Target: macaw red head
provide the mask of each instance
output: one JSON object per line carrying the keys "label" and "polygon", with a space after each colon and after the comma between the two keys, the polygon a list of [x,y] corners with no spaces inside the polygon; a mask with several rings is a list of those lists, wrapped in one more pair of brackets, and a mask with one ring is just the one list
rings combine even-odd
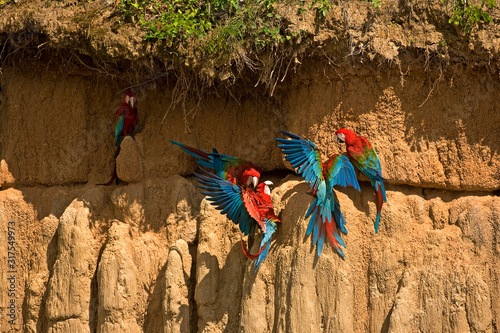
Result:
{"label": "macaw red head", "polygon": [[131,91],[129,91],[125,96],[123,102],[129,105],[131,109],[134,109],[136,106],[137,108],[137,100],[135,92]]}
{"label": "macaw red head", "polygon": [[252,168],[252,169],[245,170],[242,175],[243,182],[241,183],[247,184],[245,185],[254,189],[257,187],[258,181],[260,177],[260,173],[256,170]]}
{"label": "macaw red head", "polygon": [[348,146],[354,143],[354,141],[358,138],[357,134],[350,130],[346,129],[340,129],[335,132],[335,142],[338,143],[346,143]]}

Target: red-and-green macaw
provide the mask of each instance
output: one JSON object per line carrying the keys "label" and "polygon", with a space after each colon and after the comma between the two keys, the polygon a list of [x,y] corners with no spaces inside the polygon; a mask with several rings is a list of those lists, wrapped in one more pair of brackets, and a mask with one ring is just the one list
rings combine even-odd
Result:
{"label": "red-and-green macaw", "polygon": [[375,233],[378,232],[380,218],[383,202],[386,202],[386,195],[383,181],[381,164],[377,154],[374,148],[370,144],[366,138],[362,136],[358,136],[355,132],[347,129],[340,129],[335,132],[335,138],[336,142],[345,143],[347,154],[352,164],[359,170],[368,177],[375,192],[377,203],[376,201],[377,212],[375,224]]}
{"label": "red-and-green macaw", "polygon": [[[118,156],[120,149],[120,145],[123,140],[125,136],[131,135],[132,136],[135,134],[136,130],[140,128],[138,124],[138,119],[137,100],[136,95],[133,91],[129,91],[125,95],[121,105],[115,114],[114,128],[115,142],[116,145],[115,158]],[[111,179],[107,183],[98,185],[104,185],[109,186],[116,178],[116,182],[118,185],[118,180],[116,172],[116,163]]]}
{"label": "red-and-green macaw", "polygon": [[258,166],[251,162],[241,159],[226,155],[219,154],[215,148],[212,153],[211,153],[170,140],[170,142],[181,147],[183,151],[197,158],[197,163],[201,166],[214,170],[216,175],[225,180],[227,180],[233,184],[246,186],[255,189],[258,183],[262,171]]}
{"label": "red-and-green macaw", "polygon": [[340,205],[332,188],[337,185],[345,187],[349,185],[360,191],[353,166],[345,156],[335,154],[325,163],[322,162],[320,152],[314,143],[294,134],[283,131],[279,131],[283,134],[291,139],[285,139],[275,138],[280,143],[279,147],[283,150],[286,160],[292,164],[298,174],[302,176],[310,186],[310,193],[315,199],[309,208],[306,214],[307,219],[310,215],[310,220],[306,235],[310,235],[313,231],[313,241],[314,245],[318,244],[317,251],[318,256],[320,256],[323,248],[325,236],[326,235],[334,247],[342,257],[346,258],[340,246],[346,246],[339,234],[339,229],[346,234],[345,219],[340,209]]}
{"label": "red-and-green macaw", "polygon": [[114,125],[115,131],[115,142],[118,150],[124,137],[130,135],[134,135],[138,124],[137,96],[134,92],[131,91],[126,94],[120,107],[115,114],[115,121]]}
{"label": "red-and-green macaw", "polygon": [[253,259],[258,258],[255,264],[255,270],[257,270],[260,264],[266,257],[270,246],[271,237],[277,228],[277,223],[281,222],[275,214],[270,195],[271,192],[269,186],[273,183],[268,181],[258,184],[255,190],[249,187],[234,184],[229,181],[207,171],[203,170],[203,174],[198,173],[194,173],[196,180],[200,183],[199,187],[204,190],[203,194],[207,196],[209,201],[232,221],[238,225],[244,235],[253,234],[256,226],[261,230],[262,236],[260,245],[260,249],[257,254],[251,256],[241,244],[244,253],[248,258]]}

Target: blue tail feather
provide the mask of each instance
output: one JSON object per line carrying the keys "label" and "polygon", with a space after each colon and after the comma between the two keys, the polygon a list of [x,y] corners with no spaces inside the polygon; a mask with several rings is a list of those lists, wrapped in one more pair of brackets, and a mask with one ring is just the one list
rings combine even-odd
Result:
{"label": "blue tail feather", "polygon": [[320,231],[319,239],[317,247],[317,251],[318,257],[321,255],[324,244],[325,232],[325,224],[323,223],[321,223],[320,229],[319,233]]}
{"label": "blue tail feather", "polygon": [[377,214],[375,224],[375,233],[378,233],[379,224],[380,220],[380,214],[381,216],[380,212],[377,212]]}

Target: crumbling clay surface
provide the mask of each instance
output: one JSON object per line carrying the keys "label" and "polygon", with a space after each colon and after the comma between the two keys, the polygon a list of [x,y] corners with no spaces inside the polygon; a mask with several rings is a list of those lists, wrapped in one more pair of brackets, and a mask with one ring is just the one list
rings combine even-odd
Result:
{"label": "crumbling clay surface", "polygon": [[[362,62],[335,49],[345,47],[334,36],[318,35],[318,46],[308,57],[297,57],[276,67],[280,81],[270,97],[250,76],[232,86],[206,87],[204,92],[179,90],[187,77],[168,77],[136,85],[141,133],[124,139],[117,157],[113,129],[114,114],[130,84],[88,66],[79,65],[64,67],[43,51],[42,58],[1,63],[0,74],[0,332],[251,332],[498,332],[500,325],[500,120],[499,79],[490,55],[496,55],[499,47],[491,29],[479,35],[474,56],[464,53],[464,65],[482,55],[491,60],[475,67],[456,65],[434,72],[442,34],[423,20],[407,36],[398,22],[374,35],[372,21],[365,21],[368,9],[350,2],[342,10],[335,5],[328,22],[350,21],[344,35],[356,43],[369,37],[385,61]],[[310,237],[305,236],[308,223],[304,216],[312,200],[306,183],[288,167],[274,139],[282,128],[316,142],[325,158],[346,148],[334,143],[333,132],[345,126],[367,137],[378,152],[386,180],[387,200],[383,207],[379,232],[374,234],[375,197],[367,179],[360,176],[361,191],[336,189],[347,224],[345,260],[327,243],[319,259]],[[253,161],[264,169],[260,180],[272,179],[276,185],[271,195],[281,222],[268,255],[257,271],[241,250],[239,228],[206,200],[192,178],[197,162],[169,140]],[[66,42],[57,25],[40,25],[55,46]],[[119,52],[112,40],[107,43],[78,38],[93,47],[110,47],[105,53]],[[259,234],[243,239],[255,254],[260,240]],[[140,35],[129,39],[136,44],[129,58],[140,58]],[[96,185],[108,181],[115,166],[120,181],[109,186]],[[291,22],[307,31],[315,31],[312,22]],[[410,48],[413,36],[417,45],[430,46],[423,52]],[[47,4],[67,13],[62,4]],[[349,44],[353,51],[362,52],[358,44]],[[33,22],[49,22],[37,14]],[[0,17],[0,26],[6,28],[8,21]],[[490,45],[483,51],[478,45]]]}

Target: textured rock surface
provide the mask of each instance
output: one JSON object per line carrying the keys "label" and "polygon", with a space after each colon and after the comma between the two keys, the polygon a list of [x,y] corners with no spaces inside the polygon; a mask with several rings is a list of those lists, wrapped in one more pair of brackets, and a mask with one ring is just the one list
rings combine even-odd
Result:
{"label": "textured rock surface", "polygon": [[90,220],[90,211],[83,201],[74,200],[68,207],[60,219],[57,235],[57,252],[52,274],[49,280],[46,307],[46,313],[49,323],[49,332],[67,332],[71,331],[90,332],[89,322],[91,285],[91,281],[96,264],[95,252],[93,254],[94,242],[93,237],[89,228]]}
{"label": "textured rock surface", "polygon": [[[0,160],[0,279],[7,281],[9,221],[16,223],[16,296],[8,296],[10,285],[0,282],[0,331],[38,332],[339,332],[498,332],[500,323],[500,182],[498,78],[489,75],[485,69],[447,71],[438,82],[421,69],[402,75],[399,69],[385,72],[372,64],[334,68],[316,58],[305,62],[276,89],[274,98],[236,98],[206,94],[198,101],[188,100],[185,108],[199,107],[194,118],[186,116],[180,106],[169,109],[173,98],[171,82],[137,87],[142,132],[134,140],[126,138],[116,162],[120,178],[130,184],[97,186],[108,179],[115,161],[112,128],[114,113],[121,102],[123,83],[80,70],[66,70],[45,64],[3,67],[0,76]],[[389,183],[378,235],[372,230],[376,210],[373,193],[367,182],[361,182],[362,192],[342,188],[338,193],[349,232],[344,236],[346,260],[326,245],[319,259],[305,232],[308,223],[303,218],[312,199],[305,184],[296,176],[287,176],[282,157],[274,141],[279,127],[313,139],[326,156],[344,149],[334,144],[332,132],[339,127],[349,127],[368,137],[378,151]],[[222,153],[249,159],[263,166],[277,186],[271,194],[282,222],[267,258],[257,272],[241,251],[239,230],[208,203],[188,175],[196,169],[194,159],[170,143],[171,139],[208,150],[215,147]],[[8,324],[7,305],[15,299],[17,323]],[[256,252],[258,235],[251,251]]]}
{"label": "textured rock surface", "polygon": [[135,183],[140,182],[143,178],[143,171],[141,154],[139,149],[139,145],[136,140],[140,140],[140,134],[138,134],[138,139],[134,140],[129,136],[125,137],[120,146],[120,152],[116,159],[116,170],[118,178],[123,181],[129,183]]}
{"label": "textured rock surface", "polygon": [[144,211],[144,184],[133,184],[121,187],[119,187],[113,191],[112,200],[115,206],[117,213],[116,215],[122,220],[133,227],[138,228],[143,225],[145,220]]}
{"label": "textured rock surface", "polygon": [[198,318],[198,331],[217,332],[226,329],[230,331],[238,330],[239,325],[240,302],[242,290],[241,282],[243,278],[245,261],[246,261],[239,244],[239,230],[233,223],[228,221],[205,200],[203,200],[200,214],[199,239],[196,257],[196,284],[194,297],[196,302]]}
{"label": "textured rock surface", "polygon": [[15,180],[11,173],[9,172],[7,162],[6,164],[5,160],[1,160],[0,163],[0,188],[6,188],[11,186],[14,184]]}
{"label": "textured rock surface", "polygon": [[[342,260],[328,244],[319,260],[315,257],[310,238],[304,238],[307,223],[303,218],[311,199],[305,192],[307,186],[290,179],[274,191],[274,199],[285,203],[281,218],[286,222],[279,231],[274,249],[257,274],[248,266],[245,274],[242,305],[241,324],[246,332],[276,331],[280,332],[329,331],[412,332],[417,331],[494,332],[494,324],[500,319],[498,309],[500,287],[497,282],[499,273],[498,238],[500,199],[492,196],[460,197],[436,191],[428,195],[416,190],[400,188],[388,191],[388,202],[384,207],[379,234],[373,234],[373,219],[375,215],[374,197],[366,185],[362,186],[362,194],[349,190],[339,194],[349,233],[344,238],[347,244],[346,259]],[[435,227],[431,214],[448,217],[443,225]],[[304,316],[305,309],[309,309],[308,315]]]}
{"label": "textured rock surface", "polygon": [[0,191],[0,241],[2,245],[2,250],[0,250],[0,264],[2,268],[0,271],[0,276],[2,283],[0,283],[0,331],[10,331],[8,330],[20,331],[24,322],[23,317],[22,306],[24,298],[30,295],[30,290],[24,290],[23,286],[28,283],[25,272],[28,270],[29,264],[29,235],[29,229],[33,224],[35,213],[32,205],[26,202],[21,191],[11,188],[9,189]]}
{"label": "textured rock surface", "polygon": [[163,318],[163,333],[187,332],[191,332],[191,322],[192,308],[190,304],[190,289],[192,290],[190,283],[192,264],[192,259],[188,245],[183,239],[179,239],[170,249],[167,261],[164,280],[164,292],[163,309],[164,313]]}
{"label": "textured rock surface", "polygon": [[[378,73],[378,81],[371,82],[371,75],[344,70],[342,80],[327,79],[339,76],[331,69],[310,68],[305,63],[298,75],[290,77],[289,90],[276,92],[276,100],[265,103],[250,99],[240,102],[207,96],[199,105],[200,109],[193,120],[185,119],[181,109],[172,110],[162,125],[162,119],[171,101],[171,92],[145,89],[138,91],[140,120],[144,130],[133,139],[125,138],[123,152],[117,157],[117,171],[125,182],[138,182],[146,175],[147,179],[160,179],[176,174],[187,174],[195,169],[193,159],[170,143],[171,139],[207,150],[217,147],[219,152],[251,160],[268,170],[283,168],[282,157],[274,142],[279,127],[315,140],[324,153],[340,152],[342,148],[334,144],[331,132],[340,127],[348,127],[369,138],[378,151],[389,183],[459,190],[500,190],[500,156],[497,150],[500,125],[499,103],[493,81],[484,81],[484,73],[469,73],[460,80],[452,77],[466,74],[458,72],[442,78],[429,98],[425,101],[428,79],[417,74],[406,76],[403,88],[397,75]],[[5,132],[2,155],[18,185],[82,183],[90,182],[99,183],[107,181],[112,170],[114,146],[111,132],[113,115],[122,100],[111,93],[116,90],[111,81],[106,87],[102,81],[85,84],[79,77],[67,75],[62,79],[46,72],[41,79],[19,69],[5,68],[2,82],[10,82],[5,87],[5,117],[12,131]],[[64,117],[65,110],[72,110],[72,118]],[[87,103],[88,95],[92,95],[92,103]],[[29,96],[23,92],[32,91]]]}
{"label": "textured rock surface", "polygon": [[97,332],[109,333],[114,332],[141,332],[140,328],[137,322],[138,316],[138,292],[140,287],[138,284],[138,268],[134,265],[131,238],[129,232],[130,226],[126,224],[115,221],[112,225],[108,233],[108,240],[102,253],[97,272],[98,300],[97,319]]}

